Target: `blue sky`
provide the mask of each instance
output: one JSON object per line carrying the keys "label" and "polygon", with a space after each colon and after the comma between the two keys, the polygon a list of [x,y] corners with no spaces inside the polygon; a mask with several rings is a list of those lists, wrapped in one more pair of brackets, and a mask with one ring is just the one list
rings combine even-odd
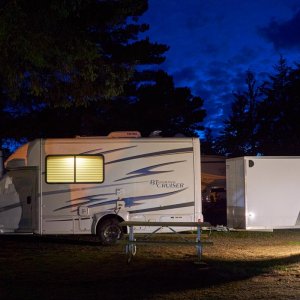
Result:
{"label": "blue sky", "polygon": [[247,70],[253,71],[256,75],[258,83],[273,71],[273,67],[278,61],[281,54],[286,58],[289,65],[300,61],[300,0],[149,0],[149,10],[142,16],[141,21],[151,25],[146,34],[152,42],[157,42],[169,45],[170,49],[166,54],[166,60],[160,67],[173,76],[176,86],[186,86],[190,87],[194,95],[204,99],[204,106],[208,114],[203,125],[213,128],[214,133],[218,133],[222,130],[223,120],[228,116],[233,98],[232,93],[236,91],[243,91],[245,87],[245,77]]}

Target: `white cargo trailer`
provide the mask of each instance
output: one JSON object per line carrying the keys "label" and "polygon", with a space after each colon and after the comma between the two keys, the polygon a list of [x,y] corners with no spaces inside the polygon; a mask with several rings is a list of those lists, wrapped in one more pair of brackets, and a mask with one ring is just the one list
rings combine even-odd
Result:
{"label": "white cargo trailer", "polygon": [[241,157],[226,160],[227,209],[227,224],[229,228],[256,230],[270,230],[282,228],[300,228],[300,195],[299,191],[300,181],[300,157],[280,157],[264,156],[256,157]]}
{"label": "white cargo trailer", "polygon": [[[109,243],[121,235],[119,223],[123,221],[180,222],[188,222],[203,221],[201,205],[200,152],[200,143],[198,138],[140,138],[137,132],[114,133],[106,137],[84,137],[56,139],[37,139],[22,146],[5,161],[5,175],[0,179],[0,233],[69,234],[98,234],[104,243]],[[154,230],[146,226],[138,228],[140,233]]]}

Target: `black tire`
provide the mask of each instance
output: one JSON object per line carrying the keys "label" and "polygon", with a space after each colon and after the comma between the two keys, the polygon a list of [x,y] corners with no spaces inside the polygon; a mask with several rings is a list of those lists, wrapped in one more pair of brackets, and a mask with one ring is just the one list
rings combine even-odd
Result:
{"label": "black tire", "polygon": [[120,240],[123,236],[122,228],[121,227],[118,220],[113,218],[112,218],[101,221],[98,225],[97,232],[97,234],[100,240],[103,245],[112,245],[116,244],[118,240]]}

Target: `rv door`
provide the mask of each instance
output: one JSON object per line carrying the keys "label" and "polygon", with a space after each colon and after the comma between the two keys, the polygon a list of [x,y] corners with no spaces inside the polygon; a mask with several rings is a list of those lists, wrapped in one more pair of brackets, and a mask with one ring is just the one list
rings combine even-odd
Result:
{"label": "rv door", "polygon": [[39,210],[37,200],[37,168],[29,167],[31,168],[22,168],[9,171],[9,175],[12,179],[12,183],[18,196],[20,203],[21,209],[21,213],[18,225],[16,232],[28,233],[32,233],[38,229],[38,212]]}

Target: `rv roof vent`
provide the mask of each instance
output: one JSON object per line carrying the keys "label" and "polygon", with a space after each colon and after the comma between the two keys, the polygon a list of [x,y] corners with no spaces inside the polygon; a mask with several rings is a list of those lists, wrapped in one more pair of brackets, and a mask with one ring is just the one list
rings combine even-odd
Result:
{"label": "rv roof vent", "polygon": [[115,131],[117,132],[112,132],[107,136],[110,138],[139,138],[141,137],[141,133],[138,131]]}
{"label": "rv roof vent", "polygon": [[159,135],[163,132],[160,130],[156,130],[152,132],[151,132],[149,136],[150,137],[161,137],[161,135]]}

